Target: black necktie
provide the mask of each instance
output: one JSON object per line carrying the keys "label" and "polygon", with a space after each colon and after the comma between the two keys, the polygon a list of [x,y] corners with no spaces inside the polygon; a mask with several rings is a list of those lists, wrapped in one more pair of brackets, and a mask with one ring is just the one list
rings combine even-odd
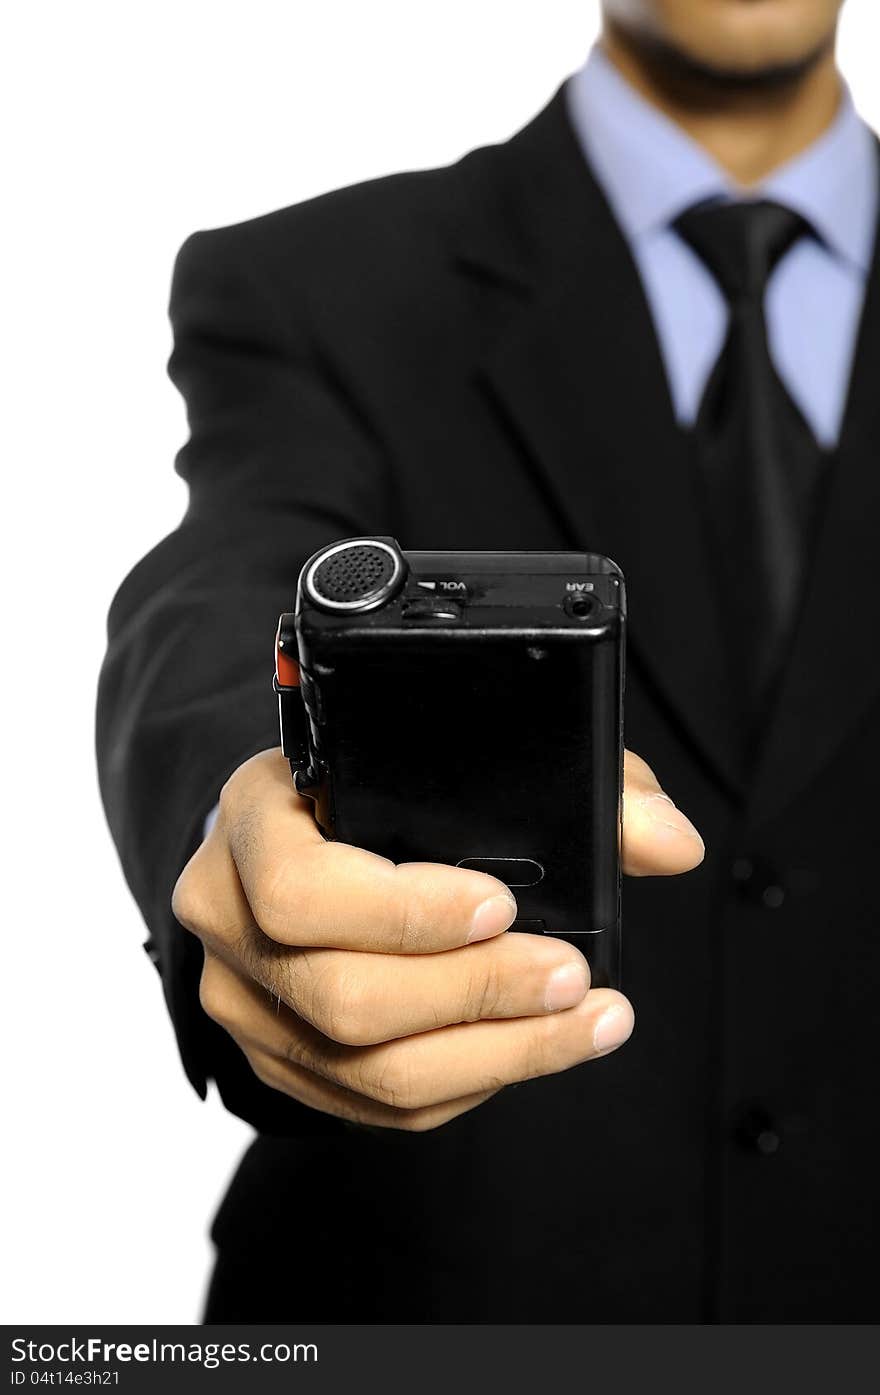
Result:
{"label": "black necktie", "polygon": [[730,320],[727,338],[702,399],[696,427],[700,459],[700,485],[742,681],[743,695],[756,731],[773,695],[797,613],[823,463],[823,451],[777,375],[768,350],[763,306],[767,280],[780,258],[810,227],[797,213],[768,201],[704,204],[687,211],[673,225],[711,271],[729,304]]}

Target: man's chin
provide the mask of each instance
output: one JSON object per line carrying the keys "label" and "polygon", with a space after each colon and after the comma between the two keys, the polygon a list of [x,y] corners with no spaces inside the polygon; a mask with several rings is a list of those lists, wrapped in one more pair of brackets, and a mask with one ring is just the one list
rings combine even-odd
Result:
{"label": "man's chin", "polygon": [[768,62],[765,56],[706,55],[656,37],[640,36],[639,42],[647,59],[669,79],[690,86],[696,90],[726,88],[731,91],[754,92],[780,90],[797,84],[828,55],[834,45],[834,32],[807,52]]}

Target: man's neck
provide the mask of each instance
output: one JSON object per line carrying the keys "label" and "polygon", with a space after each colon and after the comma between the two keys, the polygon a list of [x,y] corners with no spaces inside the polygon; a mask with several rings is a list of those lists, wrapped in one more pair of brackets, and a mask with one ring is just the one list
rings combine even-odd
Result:
{"label": "man's neck", "polygon": [[643,96],[699,143],[739,186],[748,187],[765,179],[774,169],[792,159],[817,140],[835,119],[841,96],[841,83],[832,47],[818,56],[813,63],[786,82],[737,84],[676,70],[674,65],[632,43],[612,25],[606,24],[602,38],[603,51],[627,80]]}

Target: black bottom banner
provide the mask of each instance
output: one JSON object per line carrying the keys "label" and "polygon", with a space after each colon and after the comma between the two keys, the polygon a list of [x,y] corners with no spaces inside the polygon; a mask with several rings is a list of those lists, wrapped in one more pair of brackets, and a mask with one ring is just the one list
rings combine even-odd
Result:
{"label": "black bottom banner", "polygon": [[861,1326],[423,1326],[307,1324],[303,1326],[121,1327],[5,1327],[6,1385],[11,1391],[55,1388],[62,1393],[83,1386],[129,1395],[168,1390],[190,1392],[290,1392],[334,1395],[338,1392],[485,1392],[602,1391],[617,1395],[625,1392],[694,1390],[752,1395],[764,1392],[846,1389],[847,1395],[878,1389],[878,1327]]}

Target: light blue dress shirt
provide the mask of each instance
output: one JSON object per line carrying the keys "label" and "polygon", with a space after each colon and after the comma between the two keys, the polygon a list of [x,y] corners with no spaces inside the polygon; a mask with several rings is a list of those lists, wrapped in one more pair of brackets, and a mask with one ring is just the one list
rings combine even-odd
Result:
{"label": "light blue dress shirt", "polygon": [[878,208],[878,157],[874,135],[857,114],[846,90],[834,122],[813,145],[744,193],[705,150],[633,89],[597,46],[582,69],[565,86],[569,116],[586,157],[632,250],[651,307],[677,421],[686,427],[694,423],[709,374],[723,346],[728,320],[727,304],[710,271],[670,225],[687,207],[711,197],[768,197],[801,213],[817,232],[817,238],[803,238],[780,260],[768,283],[765,304],[769,348],[777,371],[823,446],[834,446],[840,431],[866,283],[872,259]]}

